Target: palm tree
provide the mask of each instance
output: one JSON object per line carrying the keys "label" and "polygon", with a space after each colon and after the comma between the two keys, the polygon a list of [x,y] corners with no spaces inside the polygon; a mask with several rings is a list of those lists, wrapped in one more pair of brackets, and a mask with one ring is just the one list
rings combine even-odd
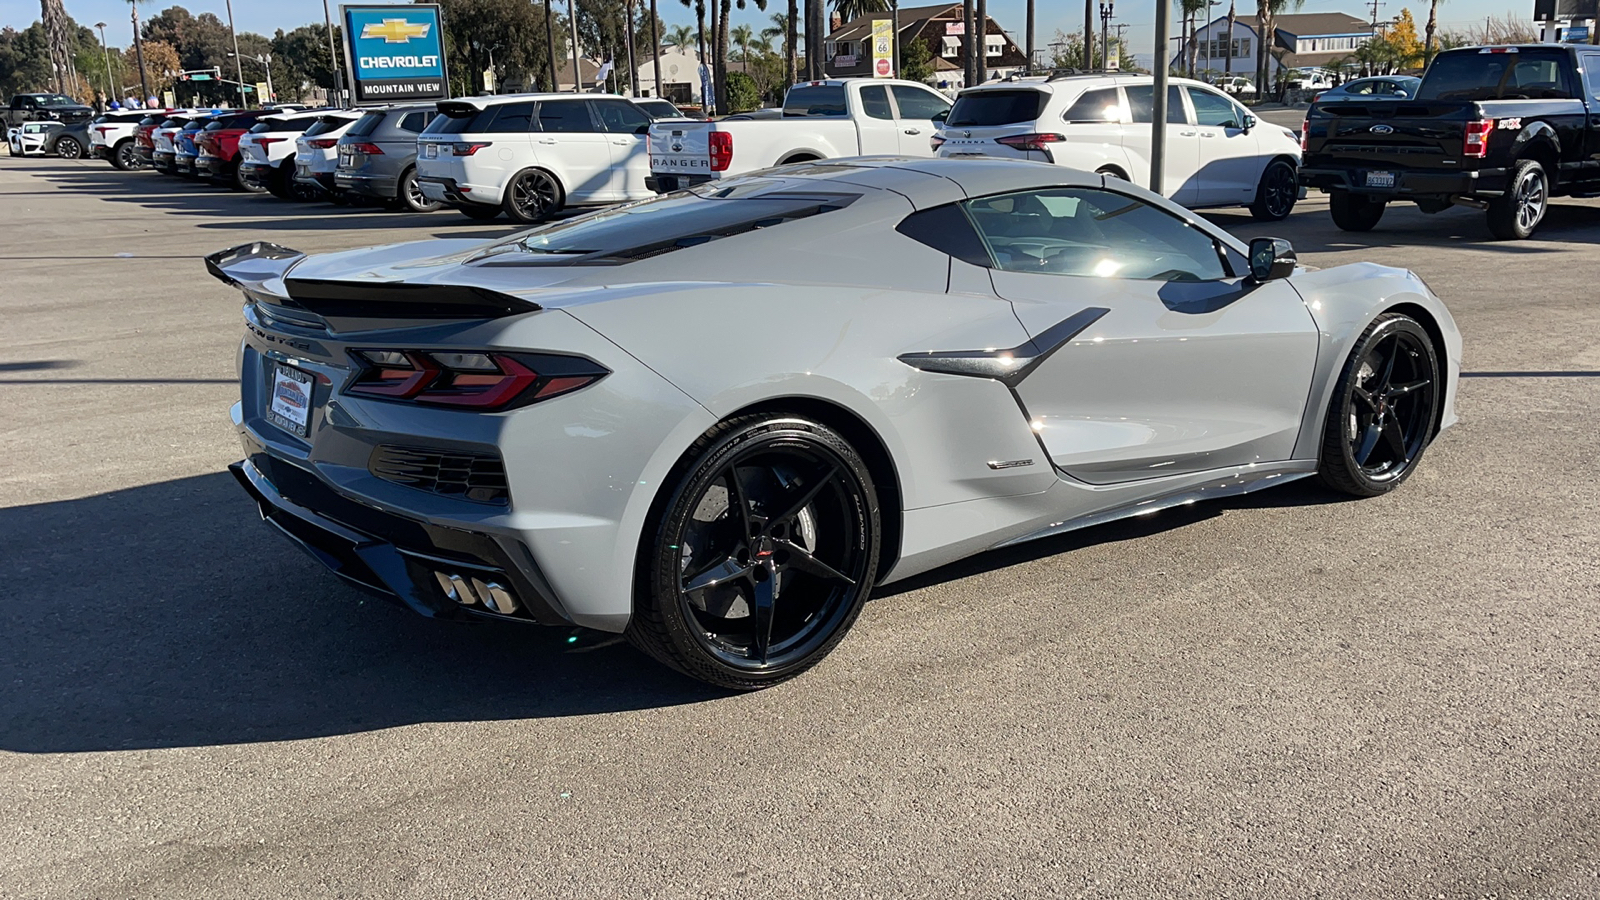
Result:
{"label": "palm tree", "polygon": [[[130,5],[137,62],[139,67],[142,96],[141,102],[150,96],[142,48],[142,42],[137,11],[138,5],[147,0],[128,0]],[[332,38],[330,32],[330,58],[333,58],[332,47]],[[335,91],[337,91],[337,79],[335,79]]]}
{"label": "palm tree", "polygon": [[750,59],[749,49],[752,42],[756,39],[752,28],[746,24],[742,24],[731,29],[729,38],[740,47],[741,52],[740,61],[748,63]]}
{"label": "palm tree", "polygon": [[762,30],[759,35],[765,40],[782,40],[784,50],[786,87],[797,82],[797,68],[796,53],[799,37],[797,33],[796,10],[796,0],[789,0],[789,13],[775,12],[770,15],[771,26]]}
{"label": "palm tree", "polygon": [[1305,0],[1257,0],[1257,18],[1259,31],[1257,53],[1257,83],[1264,94],[1266,85],[1270,84],[1269,71],[1269,55],[1275,47],[1275,17],[1290,7],[1297,10],[1304,6]]}
{"label": "palm tree", "polygon": [[1188,78],[1195,78],[1196,62],[1198,49],[1197,28],[1197,22],[1198,14],[1204,10],[1208,10],[1210,5],[1208,0],[1181,0],[1182,9],[1188,23],[1188,40],[1186,41]]}
{"label": "palm tree", "polygon": [[1226,73],[1231,76],[1232,70],[1234,28],[1236,20],[1236,6],[1234,0],[1230,0],[1226,41],[1227,45],[1225,68]]}
{"label": "palm tree", "polygon": [[668,28],[664,37],[665,45],[674,46],[681,48],[691,46],[695,39],[695,29],[686,25],[675,25]]}
{"label": "palm tree", "polygon": [[890,7],[887,0],[833,0],[833,11],[840,16],[842,22],[846,23],[867,14],[889,11]]}
{"label": "palm tree", "polygon": [[1423,52],[1423,61],[1424,67],[1428,65],[1437,49],[1435,43],[1437,24],[1437,10],[1440,0],[1430,0],[1429,18],[1425,28],[1425,34]]}

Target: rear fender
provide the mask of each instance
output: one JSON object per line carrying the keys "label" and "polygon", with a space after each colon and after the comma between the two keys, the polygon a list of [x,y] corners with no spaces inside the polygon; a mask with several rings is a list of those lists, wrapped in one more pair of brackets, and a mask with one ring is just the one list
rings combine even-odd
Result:
{"label": "rear fender", "polygon": [[1529,159],[1538,159],[1548,170],[1552,179],[1558,175],[1559,162],[1562,158],[1560,138],[1555,129],[1546,122],[1537,121],[1527,125],[1518,133],[1510,151],[1510,158],[1514,160]]}

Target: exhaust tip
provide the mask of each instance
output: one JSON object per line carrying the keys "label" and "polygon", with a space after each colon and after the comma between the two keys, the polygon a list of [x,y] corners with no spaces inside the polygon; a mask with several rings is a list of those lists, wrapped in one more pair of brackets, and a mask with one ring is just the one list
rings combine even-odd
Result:
{"label": "exhaust tip", "polygon": [[504,615],[513,615],[521,608],[514,596],[502,585],[496,582],[486,582],[476,577],[464,578],[459,575],[435,570],[434,575],[442,591],[447,598],[463,606],[481,605],[490,611]]}

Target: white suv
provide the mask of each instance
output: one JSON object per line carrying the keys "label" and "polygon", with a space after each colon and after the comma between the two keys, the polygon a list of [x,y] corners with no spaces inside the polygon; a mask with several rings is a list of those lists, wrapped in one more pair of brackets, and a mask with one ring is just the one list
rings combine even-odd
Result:
{"label": "white suv", "polygon": [[326,196],[335,203],[343,203],[347,200],[337,188],[334,175],[337,163],[337,142],[364,113],[360,110],[335,110],[322,113],[295,141],[294,182],[314,190]]}
{"label": "white suv", "polygon": [[304,112],[288,112],[263,117],[239,141],[241,179],[250,184],[267,189],[281,199],[314,200],[318,193],[309,186],[297,184],[294,179],[297,151],[296,140],[317,122],[324,111]]}
{"label": "white suv", "polygon": [[454,207],[474,219],[492,219],[502,211],[520,223],[542,222],[566,206],[602,205],[654,197],[654,192],[646,183],[651,171],[646,141],[652,118],[624,97],[600,94],[524,94],[467,98],[438,102],[440,114],[418,138],[417,179],[422,195]]}
{"label": "white suv", "polygon": [[[1114,176],[1148,188],[1152,131],[1153,77],[1132,75],[1084,75],[1008,81],[964,89],[933,140],[940,157],[1002,157],[1031,159]],[[1298,135],[1280,126],[1259,121],[1237,102],[1212,86],[1186,79],[1169,80],[1163,172],[1163,193],[1188,208],[1246,206],[1257,220],[1276,221],[1287,217],[1300,194],[1296,176],[1301,157]]]}

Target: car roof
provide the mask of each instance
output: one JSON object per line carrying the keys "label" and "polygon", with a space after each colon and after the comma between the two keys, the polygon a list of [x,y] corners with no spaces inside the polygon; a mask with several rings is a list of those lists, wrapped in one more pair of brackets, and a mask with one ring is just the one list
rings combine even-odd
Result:
{"label": "car roof", "polygon": [[[1063,88],[1076,88],[1087,89],[1092,87],[1137,84],[1153,84],[1154,76],[1142,74],[1089,73],[1073,75],[1055,76],[1046,80],[1029,77],[1006,81],[990,82],[963,89],[960,95],[1001,90],[1034,89],[1042,92],[1053,93]],[[1169,85],[1189,85],[1215,87],[1193,79],[1170,77],[1168,81]]]}
{"label": "car roof", "polygon": [[[953,183],[968,196],[978,196],[1017,190],[1064,186],[1100,187],[1103,176],[1042,162],[997,158],[956,159],[889,156],[876,156],[842,160],[834,159],[791,165],[777,170],[785,177],[837,181],[855,186],[901,194],[918,207],[945,201]],[[907,177],[908,172],[925,178]]]}
{"label": "car roof", "polygon": [[591,93],[575,94],[570,92],[564,93],[541,92],[516,94],[486,95],[453,98],[437,102],[441,104],[463,104],[480,110],[493,106],[514,102],[585,99],[609,99],[630,100],[618,94],[608,93]]}

